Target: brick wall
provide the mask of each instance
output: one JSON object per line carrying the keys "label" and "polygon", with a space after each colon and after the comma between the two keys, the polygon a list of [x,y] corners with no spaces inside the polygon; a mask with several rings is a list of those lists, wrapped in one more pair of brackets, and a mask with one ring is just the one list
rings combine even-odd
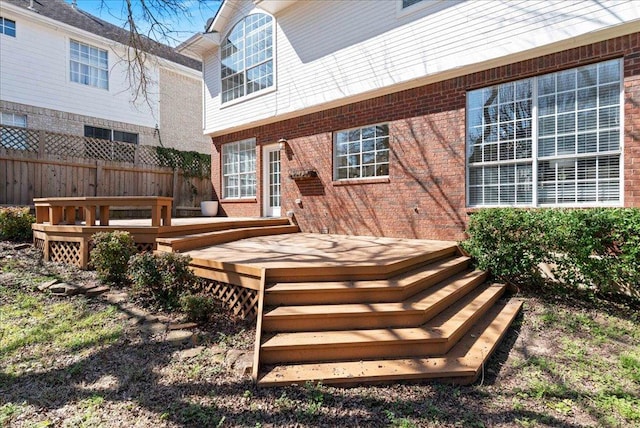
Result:
{"label": "brick wall", "polygon": [[[606,41],[403,91],[214,138],[212,174],[215,192],[220,196],[220,152],[222,144],[255,136],[258,145],[274,143],[283,136],[289,142],[282,160],[283,213],[292,210],[303,231],[319,232],[323,227],[333,233],[462,240],[468,215],[465,205],[465,113],[466,91],[499,83],[556,71],[608,59],[624,57],[625,116],[624,121],[624,169],[625,185],[624,198],[626,206],[640,206],[640,32]],[[346,183],[332,182],[332,131],[389,122],[391,158],[389,179]],[[258,197],[256,201],[220,204],[228,216],[261,215],[262,172],[258,161]],[[318,171],[318,179],[305,182],[288,179],[288,170],[313,168]],[[296,198],[301,200],[301,206],[295,205]]]}
{"label": "brick wall", "polygon": [[210,139],[203,136],[202,113],[202,78],[193,78],[160,67],[160,121],[159,125],[164,146],[186,151],[197,151],[203,153],[210,153]]}

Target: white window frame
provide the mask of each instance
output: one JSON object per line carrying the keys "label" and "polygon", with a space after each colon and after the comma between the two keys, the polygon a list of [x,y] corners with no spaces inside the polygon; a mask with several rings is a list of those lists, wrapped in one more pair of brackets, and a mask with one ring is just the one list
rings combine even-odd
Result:
{"label": "white window frame", "polygon": [[[109,90],[109,51],[73,39],[69,39],[69,81],[86,86],[93,87],[100,89]],[[77,49],[73,48],[77,45]]]}
{"label": "white window frame", "polygon": [[[27,115],[10,112],[4,112],[0,111],[0,125],[18,128],[25,128],[25,130],[19,129],[4,129],[0,136],[0,147],[13,148],[17,150],[27,150],[27,136],[26,132],[27,124]],[[10,140],[12,144],[8,144]]]}
{"label": "white window frame", "polygon": [[[518,81],[478,89],[467,93],[466,116],[466,177],[465,182],[467,207],[476,208],[513,206],[524,207],[583,207],[624,206],[624,68],[621,58],[573,68]],[[500,160],[500,144],[497,145],[497,160],[486,160],[483,156],[480,162],[470,162],[472,151],[470,129],[472,123],[470,102],[472,93],[527,81],[531,82],[531,156],[527,158],[517,158],[517,151],[513,159]],[[484,203],[486,186],[497,187],[499,198],[501,185],[510,186],[512,182],[500,183],[500,177],[496,183],[485,183],[487,176],[483,167],[498,168],[497,177],[500,176],[500,166],[531,165],[531,203],[506,202]],[[547,94],[538,92],[545,79],[556,78],[581,71],[595,68],[599,80],[599,68],[617,61],[619,73],[617,82],[601,82],[597,80],[595,84],[562,91],[556,88],[548,94],[554,101],[546,106],[554,112],[548,113],[542,100]],[[552,164],[555,179],[545,183],[555,186],[555,202],[542,201],[539,192],[544,183],[541,178],[543,161]],[[619,92],[608,100],[617,100],[617,104],[600,104],[605,98],[597,94],[618,83]],[[601,150],[602,144],[612,145],[611,140],[607,143],[600,139],[604,133],[618,132],[618,148]],[[617,107],[617,126],[601,126],[605,111],[615,112]],[[562,147],[559,141],[566,136],[569,142],[575,136],[575,152],[558,153]],[[575,131],[563,133],[558,131],[561,119],[575,120]],[[479,188],[483,193],[483,202],[472,204],[471,188]],[[471,172],[477,168],[484,172],[476,177],[482,177],[482,184],[471,186]],[[595,128],[580,129],[580,121],[586,124],[589,113],[593,113],[596,121]],[[590,97],[583,99],[582,103],[594,105],[580,107],[579,94],[590,90],[595,91],[595,99]],[[572,91],[576,93],[573,101],[565,105],[574,107],[558,112],[560,105],[559,98],[571,100]],[[544,134],[542,126],[546,118],[553,121],[553,134]],[[563,181],[560,177],[563,167],[568,167],[571,172],[573,164],[573,177]],[[600,170],[603,162],[617,161],[617,169]],[[581,140],[586,148],[590,144],[595,145],[595,150],[580,152]],[[619,188],[617,193],[607,193],[606,186],[614,184]],[[541,144],[544,140],[553,142],[553,152],[543,153],[550,146]],[[581,170],[579,164],[594,161],[592,171],[586,167]],[[575,185],[574,201],[567,201],[572,191],[568,185]],[[617,177],[600,176],[604,171],[617,173]],[[517,170],[513,186],[525,185],[526,181],[519,183]],[[592,183],[595,200],[587,200]],[[561,187],[569,190],[563,202]],[[585,178],[580,178],[581,171],[583,175],[590,173],[595,175]],[[592,140],[598,136],[596,144],[587,139]],[[490,145],[483,142],[483,150]]]}
{"label": "white window frame", "polygon": [[0,125],[19,127],[26,128],[27,126],[27,115],[23,114],[4,112],[0,112]]}
{"label": "white window frame", "polygon": [[[1,16],[0,17],[0,34],[3,34],[9,37],[17,37],[17,24],[15,20],[6,18]],[[13,24],[13,28],[11,30],[12,34],[11,34],[7,32],[8,28],[6,24],[8,22],[7,21]]]}
{"label": "white window frame", "polygon": [[[224,144],[221,151],[221,177],[222,199],[255,199],[257,194],[257,161],[256,142],[255,138],[252,138]],[[237,185],[229,186],[227,178],[231,179],[235,178]],[[242,185],[243,179],[253,183],[253,186]],[[243,187],[251,190],[243,195]],[[242,153],[250,157],[243,159]],[[237,189],[237,191],[230,192],[231,189]],[[235,159],[228,159],[233,156]]]}
{"label": "white window frame", "polygon": [[[388,123],[380,123],[376,124],[336,131],[333,134],[333,173],[334,181],[355,180],[367,180],[385,177],[389,177],[390,161],[390,128]],[[340,177],[340,170],[347,170],[350,168],[359,168],[360,173],[358,177]],[[372,140],[373,144],[373,150],[364,150],[363,145],[363,141]],[[374,135],[371,137],[363,138],[363,130],[374,129]],[[363,163],[363,154],[372,155],[374,159],[373,163],[369,162]],[[370,167],[374,170],[374,175],[363,175],[364,167]],[[349,156],[355,156],[359,157],[359,162],[355,164],[349,165]],[[377,132],[378,127],[386,127],[387,134],[378,135]],[[378,167],[386,165],[386,174],[377,174]],[[351,152],[349,145],[359,143],[359,150]],[[359,131],[359,139],[355,140],[349,135]],[[341,152],[339,145],[347,145],[347,153]],[[378,143],[386,140],[386,148],[379,148]],[[386,151],[386,161],[382,160],[378,162],[378,155],[383,156]],[[346,161],[346,165],[341,164],[339,158],[344,158]]]}
{"label": "white window frame", "polygon": [[[223,42],[220,47],[220,103],[221,107],[226,107],[276,90],[276,48],[275,19],[272,15],[262,12],[258,12],[246,16],[237,22],[227,34]],[[271,55],[252,63],[250,67],[246,67],[247,53],[245,44],[247,39],[246,28],[247,19],[260,15],[268,18],[270,22],[254,31],[261,32],[270,25],[271,39],[264,47],[268,50],[267,46],[270,42]],[[240,61],[242,62],[242,68],[227,76],[223,76],[225,60],[228,59],[224,55],[227,44],[231,35],[239,26],[242,26],[242,57]],[[248,89],[251,82],[247,79],[247,75],[251,70],[255,70],[262,66],[271,67],[271,72],[264,76],[271,76],[271,83],[263,88],[248,93]],[[242,90],[242,94],[225,100],[224,81],[236,76],[244,81],[241,86]]]}

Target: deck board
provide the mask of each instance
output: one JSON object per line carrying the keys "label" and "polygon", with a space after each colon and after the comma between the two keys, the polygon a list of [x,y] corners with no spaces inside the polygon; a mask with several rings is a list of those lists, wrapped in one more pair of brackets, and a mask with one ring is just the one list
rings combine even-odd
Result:
{"label": "deck board", "polygon": [[267,236],[244,239],[197,250],[188,251],[184,253],[195,259],[206,259],[263,267],[269,269],[315,267],[313,268],[334,267],[382,266],[401,262],[418,254],[435,252],[455,247],[456,243],[451,241],[417,240],[390,238],[303,233]]}

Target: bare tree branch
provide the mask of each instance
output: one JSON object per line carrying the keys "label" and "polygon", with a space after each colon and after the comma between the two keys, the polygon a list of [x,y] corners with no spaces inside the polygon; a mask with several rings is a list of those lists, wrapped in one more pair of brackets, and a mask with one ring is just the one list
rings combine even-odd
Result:
{"label": "bare tree branch", "polygon": [[130,87],[133,104],[144,102],[153,112],[152,91],[155,83],[153,73],[153,64],[162,49],[167,49],[165,45],[175,45],[180,41],[179,35],[184,32],[176,28],[176,23],[181,20],[194,18],[189,11],[196,3],[203,15],[214,15],[219,2],[208,0],[125,0],[120,4],[121,8],[119,12],[110,10],[114,3],[101,0],[101,9],[122,22],[122,27],[128,31],[127,51],[120,59],[127,62],[127,77]]}

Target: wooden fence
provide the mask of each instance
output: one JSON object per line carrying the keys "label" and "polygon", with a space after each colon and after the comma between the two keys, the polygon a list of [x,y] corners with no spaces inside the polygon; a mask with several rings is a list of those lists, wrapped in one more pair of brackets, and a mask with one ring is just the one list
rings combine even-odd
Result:
{"label": "wooden fence", "polygon": [[168,196],[174,198],[173,207],[199,207],[201,200],[212,200],[212,187],[209,174],[203,174],[199,177],[185,176],[183,170],[160,166],[162,162],[155,147],[143,146],[21,128],[0,126],[0,205],[33,205],[33,198],[42,197],[87,196]]}

